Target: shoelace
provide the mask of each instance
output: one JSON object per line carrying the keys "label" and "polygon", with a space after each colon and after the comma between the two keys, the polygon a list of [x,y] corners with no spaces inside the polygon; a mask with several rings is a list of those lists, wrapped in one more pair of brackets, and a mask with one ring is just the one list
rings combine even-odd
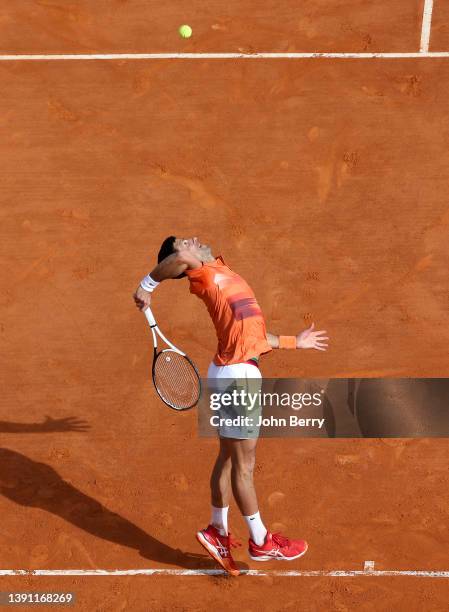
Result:
{"label": "shoelace", "polygon": [[219,548],[220,553],[222,557],[226,557],[230,556],[230,549],[240,547],[241,543],[233,538],[229,533],[228,536],[222,536],[219,540],[221,545],[221,549]]}
{"label": "shoelace", "polygon": [[282,548],[289,545],[290,544],[290,540],[286,537],[282,535],[279,533],[275,533],[273,534],[272,535],[272,539],[278,546]]}

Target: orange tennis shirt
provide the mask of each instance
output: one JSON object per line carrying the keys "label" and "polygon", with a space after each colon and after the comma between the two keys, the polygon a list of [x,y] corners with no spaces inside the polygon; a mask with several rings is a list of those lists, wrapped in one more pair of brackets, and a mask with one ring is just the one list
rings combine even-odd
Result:
{"label": "orange tennis shirt", "polygon": [[218,340],[218,346],[214,361],[215,365],[220,366],[244,362],[251,358],[256,357],[271,350],[267,340],[265,322],[260,308],[252,290],[246,282],[226,265],[222,257],[217,257],[215,261],[203,264],[201,268],[186,271],[190,284],[190,292],[198,297],[205,303],[214,325]]}

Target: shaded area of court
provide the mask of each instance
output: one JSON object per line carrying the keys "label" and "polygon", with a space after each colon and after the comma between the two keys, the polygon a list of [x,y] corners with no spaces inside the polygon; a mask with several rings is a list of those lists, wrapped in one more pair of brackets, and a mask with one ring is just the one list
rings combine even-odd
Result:
{"label": "shaded area of court", "polygon": [[96,500],[78,490],[71,484],[63,479],[52,467],[41,462],[36,462],[21,454],[6,448],[0,448],[0,495],[20,506],[36,508],[52,515],[58,516],[66,522],[91,535],[124,547],[136,549],[143,558],[156,564],[168,563],[187,568],[192,568],[214,566],[213,561],[206,555],[184,552],[166,545],[116,513],[111,511]]}

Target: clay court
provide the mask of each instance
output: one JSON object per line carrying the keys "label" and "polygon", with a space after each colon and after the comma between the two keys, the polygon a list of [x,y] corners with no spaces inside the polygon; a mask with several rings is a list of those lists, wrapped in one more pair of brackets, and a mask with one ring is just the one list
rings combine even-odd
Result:
{"label": "clay court", "polygon": [[[274,352],[261,361],[264,377],[449,377],[448,275],[449,7],[440,0],[320,0],[312,2],[233,0],[156,3],[139,0],[10,0],[0,8],[1,260],[2,394],[0,404],[0,591],[74,591],[78,610],[447,610],[449,593],[447,440],[443,438],[386,439],[261,439],[256,477],[261,506],[269,526],[309,540],[307,556],[289,564],[253,564],[242,547],[234,558],[249,573],[236,579],[225,578],[195,540],[194,533],[208,522],[209,473],[215,457],[217,441],[198,437],[195,410],[177,414],[159,402],[150,382],[151,337],[143,316],[136,310],[131,296],[141,277],[152,269],[160,243],[168,235],[198,235],[251,283],[272,332],[297,333],[312,321],[329,332],[331,343],[327,353]],[[214,331],[202,304],[188,293],[186,280],[164,284],[154,299],[154,311],[165,333],[194,358],[204,376],[215,347]],[[231,506],[231,531],[244,542],[248,536],[236,506]],[[183,22],[193,26],[193,38],[183,41],[176,30]]]}

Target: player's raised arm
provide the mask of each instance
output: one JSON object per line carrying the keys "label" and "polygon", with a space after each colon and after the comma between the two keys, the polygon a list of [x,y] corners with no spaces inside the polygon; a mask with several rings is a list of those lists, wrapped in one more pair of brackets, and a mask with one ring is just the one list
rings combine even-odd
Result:
{"label": "player's raised arm", "polygon": [[308,349],[312,348],[318,350],[323,351],[327,350],[328,344],[326,342],[329,338],[323,334],[328,333],[324,330],[314,331],[314,322],[311,326],[296,336],[280,336],[269,333],[267,333],[267,338],[268,342],[273,349],[283,348],[288,349]]}
{"label": "player's raised arm", "polygon": [[137,307],[142,310],[151,305],[151,295],[155,288],[164,280],[182,278],[186,269],[195,269],[201,266],[201,262],[197,259],[187,250],[181,250],[171,254],[158,263],[154,269],[143,279],[133,295]]}
{"label": "player's raised arm", "polygon": [[174,236],[169,236],[162,244],[158,254],[158,265],[143,280],[133,295],[135,303],[140,310],[144,310],[151,304],[151,294],[159,284],[161,282],[168,279],[178,279],[185,276],[185,271],[201,268],[204,262],[212,262],[215,260],[208,245],[200,243],[197,237],[187,238],[178,238]]}

